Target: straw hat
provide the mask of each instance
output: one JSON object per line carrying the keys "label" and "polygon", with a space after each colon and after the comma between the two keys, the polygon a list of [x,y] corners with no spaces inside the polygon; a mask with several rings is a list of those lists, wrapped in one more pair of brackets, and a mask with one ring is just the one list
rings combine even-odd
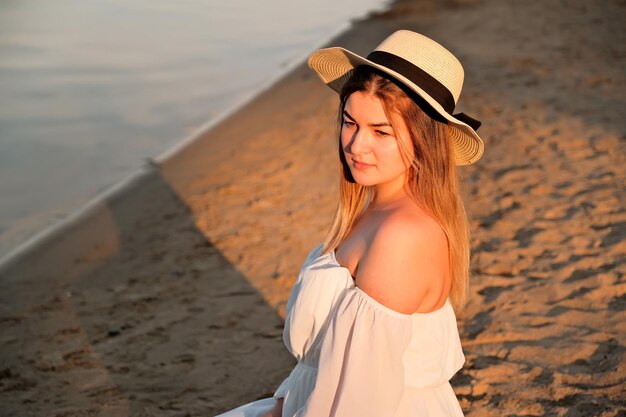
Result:
{"label": "straw hat", "polygon": [[484,147],[483,141],[476,132],[481,122],[462,113],[452,114],[461,92],[464,78],[464,71],[462,65],[454,55],[439,44],[426,36],[406,30],[400,30],[395,32],[386,39],[371,53],[365,58],[340,47],[333,47],[318,50],[309,57],[308,64],[329,87],[339,92],[350,77],[354,68],[361,65],[367,65],[378,69],[400,81],[424,99],[440,114],[448,121],[452,138],[456,165],[469,165],[479,160],[483,153]]}

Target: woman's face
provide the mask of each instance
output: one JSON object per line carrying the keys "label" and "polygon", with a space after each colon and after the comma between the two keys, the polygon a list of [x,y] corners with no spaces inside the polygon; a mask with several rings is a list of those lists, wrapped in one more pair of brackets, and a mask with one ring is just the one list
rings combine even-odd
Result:
{"label": "woman's face", "polygon": [[[341,143],[345,158],[353,177],[358,184],[365,186],[392,184],[403,186],[408,167],[402,159],[398,141],[403,140],[410,145],[408,129],[400,116],[393,129],[385,113],[381,99],[365,92],[355,92],[349,96],[344,108],[341,132]],[[407,147],[412,151],[412,146]]]}

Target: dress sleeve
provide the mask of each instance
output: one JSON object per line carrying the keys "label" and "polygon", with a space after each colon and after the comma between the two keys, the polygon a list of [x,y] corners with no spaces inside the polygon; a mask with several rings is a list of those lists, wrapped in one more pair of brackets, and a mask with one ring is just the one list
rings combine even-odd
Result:
{"label": "dress sleeve", "polygon": [[[302,355],[304,342],[297,339],[298,333],[297,333],[292,337],[290,329],[294,314],[294,306],[298,300],[302,284],[302,269],[306,267],[312,260],[316,256],[317,256],[322,248],[323,244],[319,244],[311,250],[306,257],[304,262],[301,268],[301,272],[293,286],[286,306],[286,324],[283,333],[283,340],[288,350],[299,360]],[[289,391],[291,384],[290,376],[287,376],[282,382],[276,390],[273,396],[274,399],[284,398],[285,394]]]}
{"label": "dress sleeve", "polygon": [[[319,244],[310,252],[305,260],[300,273],[292,288],[286,307],[286,315],[283,336],[284,343],[290,353],[299,361],[304,361],[311,347],[320,336],[321,330],[328,319],[329,311],[349,284],[350,279],[343,280],[337,279],[337,275],[332,272],[332,268],[323,264],[318,267],[309,265],[321,254],[322,244]],[[290,375],[279,386],[274,393],[273,398],[283,398],[293,385],[297,385],[297,378]]]}
{"label": "dress sleeve", "polygon": [[319,367],[314,389],[305,405],[296,413],[296,417],[317,417],[321,416],[338,417],[356,416],[365,417],[390,417],[394,415],[404,391],[404,376],[403,355],[410,341],[412,332],[412,323],[411,316],[396,311],[381,304],[358,287],[354,286],[345,290],[343,298],[339,300],[329,326],[319,349]]}
{"label": "dress sleeve", "polygon": [[330,320],[329,312],[352,281],[351,279],[338,279],[335,268],[326,264],[309,265],[306,270],[302,270],[293,287],[286,306],[286,312],[285,325],[283,333],[283,340],[286,347],[298,361],[303,361],[308,354],[311,346],[316,345],[317,338],[323,336],[321,331],[324,327],[327,320]]}
{"label": "dress sleeve", "polygon": [[286,394],[289,390],[291,385],[290,376],[286,377],[276,390],[273,396],[274,399],[284,398]]}

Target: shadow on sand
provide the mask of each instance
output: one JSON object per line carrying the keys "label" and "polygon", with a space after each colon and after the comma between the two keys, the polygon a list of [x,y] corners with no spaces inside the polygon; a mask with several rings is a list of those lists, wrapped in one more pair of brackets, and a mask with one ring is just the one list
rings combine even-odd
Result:
{"label": "shadow on sand", "polygon": [[293,359],[282,344],[283,321],[247,281],[196,228],[187,208],[170,189],[155,169],[151,169],[122,194],[100,205],[87,219],[54,236],[25,256],[7,265],[0,273],[0,397],[0,414],[5,416],[48,415],[133,415],[195,415],[210,416],[237,405],[224,400],[225,392],[235,392],[245,402],[272,395],[267,389],[280,383],[290,369]]}

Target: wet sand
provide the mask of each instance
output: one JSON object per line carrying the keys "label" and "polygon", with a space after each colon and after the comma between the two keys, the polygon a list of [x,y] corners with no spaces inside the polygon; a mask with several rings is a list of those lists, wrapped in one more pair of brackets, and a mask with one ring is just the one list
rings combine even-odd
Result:
{"label": "wet sand", "polygon": [[[302,65],[248,105],[165,162],[147,167],[142,177],[63,231],[0,269],[0,415],[15,416],[150,416],[210,416],[271,394],[295,363],[282,344],[282,321],[287,297],[306,253],[323,238],[335,208],[338,170],[334,143],[337,97]],[[458,0],[442,2],[397,1],[389,11],[361,20],[332,43],[365,54],[395,29],[407,28],[432,36],[458,56],[466,70],[465,86],[457,109],[484,121],[480,131],[487,149],[478,165],[460,168],[472,231],[472,283],[469,304],[458,316],[467,365],[451,380],[466,416],[624,416],[626,367],[625,197],[626,169],[624,103],[626,80],[624,73],[626,4],[613,0],[594,7],[583,1],[537,2]]]}

